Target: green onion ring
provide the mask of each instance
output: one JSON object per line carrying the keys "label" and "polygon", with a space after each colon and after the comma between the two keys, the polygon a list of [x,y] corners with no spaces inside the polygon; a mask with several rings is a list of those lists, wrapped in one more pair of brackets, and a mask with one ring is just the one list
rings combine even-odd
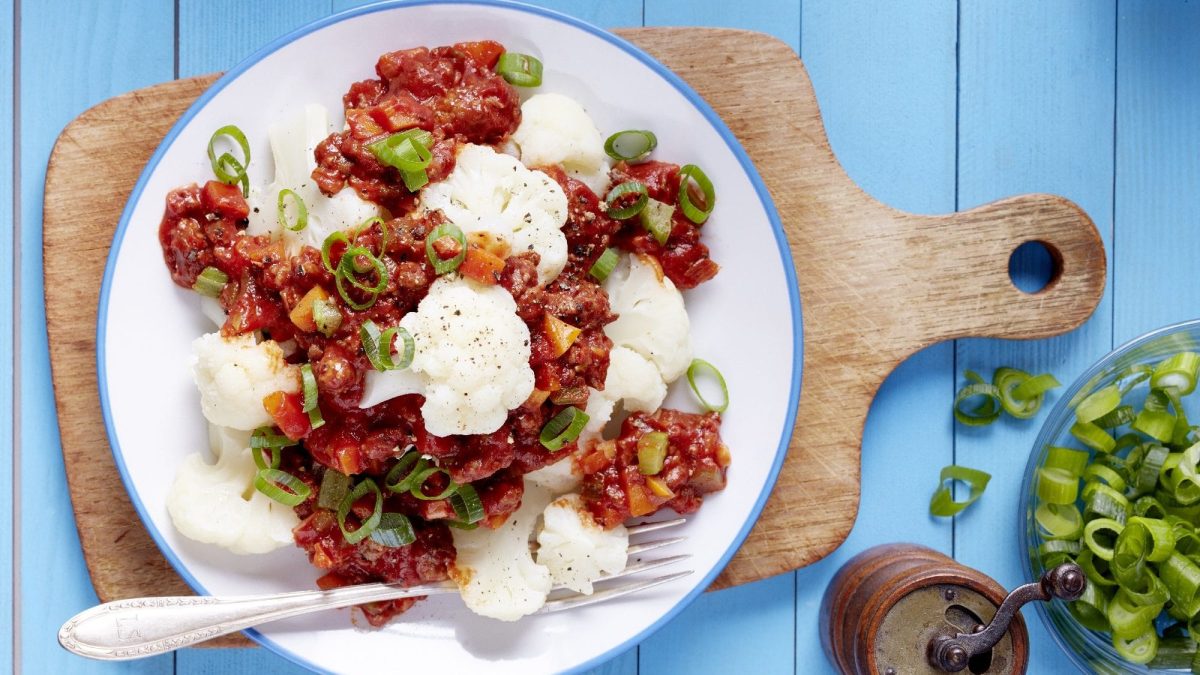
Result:
{"label": "green onion ring", "polygon": [[665,245],[670,236],[674,225],[673,221],[675,206],[650,198],[644,207],[639,211],[638,216],[643,228],[650,233],[659,245]]}
{"label": "green onion ring", "polygon": [[198,276],[192,288],[202,295],[210,297],[218,297],[221,293],[229,280],[227,274],[215,267],[210,266],[204,268]]}
{"label": "green onion ring", "polygon": [[415,482],[409,493],[414,497],[423,501],[439,501],[448,498],[456,492],[460,486],[453,481],[449,481],[447,487],[440,493],[433,495],[429,495],[424,492],[424,485],[426,481],[434,475],[441,473],[449,476],[448,472],[436,466],[432,466],[423,470],[416,475]]}
{"label": "green onion ring", "polygon": [[608,137],[604,145],[604,151],[611,158],[618,161],[636,162],[645,158],[657,147],[657,137],[653,132],[646,130],[634,130],[630,129],[617,132]]}
{"label": "green onion ring", "polygon": [[[242,188],[243,196],[248,196],[249,187],[247,169],[251,160],[250,147],[245,135],[236,125],[226,125],[216,130],[210,138],[207,150],[207,154],[213,171],[220,182],[231,185],[240,183]],[[225,152],[218,157],[215,148],[216,141],[223,136],[227,136],[235,141],[242,151],[244,157],[240,161],[229,152]]]}
{"label": "green onion ring", "polygon": [[1095,423],[1089,422],[1075,422],[1070,428],[1069,433],[1086,446],[1102,453],[1114,452],[1116,446],[1116,440],[1107,432]]}
{"label": "green onion ring", "polygon": [[614,269],[619,260],[619,256],[615,248],[607,248],[597,259],[589,269],[589,275],[600,282],[604,282]]}
{"label": "green onion ring", "polygon": [[[730,401],[729,391],[725,380],[720,371],[713,364],[698,358],[693,359],[686,372],[690,388],[704,409],[710,412],[724,413],[728,408]],[[696,383],[696,377],[703,372],[710,373],[716,380],[721,390],[723,400],[721,404],[716,405],[707,401]]]}
{"label": "green onion ring", "polygon": [[[428,260],[432,266],[435,274],[440,275],[456,270],[465,258],[467,249],[467,243],[465,235],[461,229],[452,223],[446,222],[433,229],[426,238],[425,247]],[[459,243],[459,253],[451,259],[442,259],[438,254],[434,246],[434,242],[445,236],[450,236]]]}
{"label": "green onion ring", "polygon": [[[646,185],[638,181],[627,181],[612,188],[605,199],[607,215],[614,219],[621,220],[626,219],[638,214],[647,204],[649,200],[648,191]],[[622,207],[615,206],[624,196],[636,193],[637,197],[630,205]]]}
{"label": "green onion ring", "polygon": [[1200,369],[1200,355],[1192,352],[1180,352],[1169,357],[1158,364],[1154,369],[1150,379],[1150,388],[1155,389],[1173,389],[1181,396],[1190,394],[1195,390],[1197,381],[1197,374]]}
{"label": "green onion ring", "polygon": [[331,259],[332,247],[338,243],[344,244],[347,248],[351,245],[349,239],[345,233],[341,231],[333,231],[323,242],[321,252],[322,262],[327,271],[332,274],[336,275],[339,269],[334,266]]}
{"label": "green onion ring", "polygon": [[300,479],[289,473],[276,468],[264,468],[259,470],[254,479],[254,486],[256,490],[264,494],[275,501],[288,506],[295,506],[304,502],[311,495],[311,488]]}
{"label": "green onion ring", "polygon": [[548,451],[555,452],[561,450],[564,446],[575,441],[578,437],[587,423],[589,416],[574,406],[568,406],[558,413],[546,423],[540,433],[539,441]]}
{"label": "green onion ring", "polygon": [[[1111,562],[1114,554],[1113,546],[1116,540],[1124,528],[1123,524],[1109,518],[1098,518],[1088,521],[1084,528],[1083,543],[1096,557],[1105,561]],[[1108,533],[1113,540],[1113,545],[1106,545],[1096,539],[1100,533]]]}
{"label": "green onion ring", "polygon": [[543,70],[543,64],[535,57],[524,54],[512,52],[505,52],[500,56],[495,68],[495,72],[503,77],[508,82],[516,86],[527,87],[537,87],[542,84]]}
{"label": "green onion ring", "polygon": [[[343,497],[336,510],[336,516],[339,527],[347,543],[356,544],[367,538],[379,525],[382,514],[383,496],[375,482],[370,478],[365,478]],[[375,498],[373,513],[355,530],[346,530],[346,518],[357,500],[367,495],[372,492]]]}
{"label": "green onion ring", "polygon": [[[970,383],[959,390],[954,398],[953,409],[955,419],[961,423],[970,426],[986,426],[998,419],[1002,411],[999,391],[994,384],[984,382],[978,374],[969,370],[964,375]],[[969,409],[964,409],[964,405],[976,398],[983,398],[980,402]]]}
{"label": "green onion ring", "polygon": [[[415,354],[415,340],[406,328],[400,327],[392,327],[382,331],[373,320],[368,319],[360,325],[360,340],[363,346],[364,352],[372,366],[379,371],[386,371],[406,368],[411,364]],[[393,357],[393,345],[396,337],[400,337],[403,347],[399,361],[395,361]]]}
{"label": "green onion ring", "polygon": [[463,484],[449,497],[450,503],[457,517],[457,522],[468,525],[481,521],[485,516],[485,511],[482,503],[475,488],[468,484]]}
{"label": "green onion ring", "polygon": [[[680,168],[680,185],[678,197],[678,203],[684,215],[695,224],[700,225],[706,221],[715,207],[715,190],[711,181],[700,167],[691,163]],[[704,199],[704,207],[696,206],[691,200],[690,186],[693,179],[701,191]]]}
{"label": "green onion ring", "polygon": [[[304,230],[308,223],[308,212],[304,201],[298,194],[289,189],[284,189],[279,191],[277,201],[277,220],[281,227],[294,232],[298,232]],[[285,198],[290,196],[297,211],[297,216],[294,224],[289,224],[286,212],[286,207]]]}
{"label": "green onion ring", "polygon": [[[941,470],[938,488],[931,497],[929,510],[931,516],[946,517],[953,516],[958,514],[979,499],[985,491],[991,476],[986,472],[957,465],[948,465]],[[952,492],[952,485],[947,481],[960,481],[966,483],[970,489],[968,497],[962,501],[955,501]]]}
{"label": "green onion ring", "polygon": [[1091,422],[1117,408],[1121,401],[1121,391],[1114,385],[1109,385],[1093,392],[1081,401],[1076,408],[1076,419],[1080,422]]}
{"label": "green onion ring", "polygon": [[1083,517],[1076,506],[1072,504],[1060,505],[1059,504],[1039,504],[1035,511],[1035,520],[1044,539],[1051,540],[1072,540],[1078,546],[1078,539],[1082,535],[1084,523]]}
{"label": "green onion ring", "polygon": [[1048,467],[1043,467],[1038,470],[1036,492],[1039,499],[1044,502],[1052,504],[1073,504],[1078,496],[1079,482],[1078,477],[1063,469]]}
{"label": "green onion ring", "polygon": [[369,535],[371,540],[383,546],[391,548],[399,548],[410,544],[416,541],[416,536],[410,521],[406,516],[400,513],[389,512],[381,514],[378,525]]}
{"label": "green onion ring", "polygon": [[410,492],[416,485],[416,478],[428,467],[429,463],[419,452],[414,450],[406,453],[400,459],[389,471],[384,478],[384,487],[392,492],[399,493]]}

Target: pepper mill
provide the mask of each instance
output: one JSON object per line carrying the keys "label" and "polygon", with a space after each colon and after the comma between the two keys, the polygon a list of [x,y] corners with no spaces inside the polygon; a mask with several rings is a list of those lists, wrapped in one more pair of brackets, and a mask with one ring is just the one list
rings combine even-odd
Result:
{"label": "pepper mill", "polygon": [[1027,584],[1008,593],[993,579],[927,547],[910,544],[891,544],[874,547],[850,559],[835,575],[823,598],[820,617],[820,631],[824,652],[842,675],[918,675],[957,672],[992,675],[1025,673],[1028,662],[1028,633],[1018,609],[1028,601],[1052,599],[1075,600],[1083,594],[1087,580],[1078,566],[1066,562],[1046,572],[1038,582]]}

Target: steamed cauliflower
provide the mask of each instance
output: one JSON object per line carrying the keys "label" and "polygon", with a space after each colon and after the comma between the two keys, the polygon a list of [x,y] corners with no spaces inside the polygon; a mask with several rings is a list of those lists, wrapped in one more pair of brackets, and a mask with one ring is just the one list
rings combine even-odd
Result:
{"label": "steamed cauliflower", "polygon": [[578,592],[590,595],[593,591],[593,582],[608,574],[613,574],[624,570],[627,560],[628,532],[622,524],[609,531],[597,524],[577,494],[570,494],[555,500],[544,510],[544,527],[537,537],[538,545],[537,562],[549,569],[554,586],[564,586]]}
{"label": "steamed cauliflower", "polygon": [[[325,239],[334,231],[348,229],[382,213],[378,206],[360,198],[355,190],[342,190],[331,197],[324,196],[310,176],[316,166],[314,150],[330,133],[328,114],[324,106],[309,104],[290,111],[278,122],[270,126],[268,132],[275,168],[274,181],[264,189],[252,189],[248,201],[251,208],[247,233],[253,235],[269,234],[282,237],[289,255],[296,255],[305,244],[320,249]],[[290,189],[303,200],[307,211],[308,225],[298,233],[282,227],[278,221],[278,195],[282,189]],[[289,205],[289,215],[295,214]]]}
{"label": "steamed cauliflower", "polygon": [[660,407],[667,393],[667,387],[657,367],[640,354],[624,346],[615,346],[610,353],[610,362],[603,391],[591,390],[585,411],[590,417],[584,431],[593,434],[599,434],[610,419],[617,403],[623,401],[623,408],[628,412],[638,411],[652,413]]}
{"label": "steamed cauliflower", "polygon": [[511,138],[519,150],[519,157],[525,165],[531,167],[559,165],[571,176],[586,184],[596,195],[604,196],[609,186],[609,159],[604,150],[604,140],[590,116],[577,101],[561,94],[545,93],[532,96],[522,106],[522,122]]}
{"label": "steamed cauliflower", "polygon": [[516,314],[516,302],[503,287],[478,285],[464,278],[442,278],[436,280],[416,311],[405,316],[399,324],[412,334],[416,349],[410,370],[422,378],[425,402],[421,410],[427,432],[436,436],[492,433],[504,423],[510,411],[525,401],[533,390],[534,375],[530,365],[530,334],[526,325]]}
{"label": "steamed cauliflower", "polygon": [[607,325],[604,330],[615,346],[625,347],[639,354],[657,367],[664,382],[671,383],[685,372],[693,358],[692,346],[689,332],[690,324],[682,296],[670,279],[663,276],[653,263],[647,263],[637,256],[622,255],[619,263],[604,283],[604,290],[608,293],[612,311],[620,316],[617,320]]}
{"label": "steamed cauliflower", "polygon": [[300,390],[300,379],[298,367],[285,363],[283,351],[276,342],[269,340],[256,344],[253,336],[247,335],[224,339],[218,332],[202,336],[193,342],[191,369],[200,394],[203,413],[211,424],[243,430],[251,430],[261,426],[272,424],[272,419],[263,406],[263,398],[276,391],[296,392]]}
{"label": "steamed cauliflower", "polygon": [[208,464],[199,452],[187,456],[178,470],[167,497],[167,509],[177,530],[185,536],[196,541],[218,545],[238,554],[257,554],[266,553],[293,543],[292,529],[300,522],[292,509],[274,501],[254,488],[253,483],[257,470],[248,447],[249,433],[214,426],[210,427],[210,436],[217,459],[216,464]]}
{"label": "steamed cauliflower", "polygon": [[426,187],[421,193],[421,204],[428,210],[438,209],[465,233],[487,231],[505,240],[516,254],[527,250],[539,253],[539,280],[543,283],[553,280],[564,268],[567,260],[567,241],[561,230],[567,219],[567,199],[560,186],[546,174],[528,169],[516,159],[485,146],[467,144],[459,147],[455,168],[446,179]]}
{"label": "steamed cauliflower", "polygon": [[451,529],[457,553],[451,576],[458,585],[463,601],[470,610],[480,615],[504,621],[515,621],[538,610],[544,603],[552,587],[551,573],[546,567],[535,562],[530,551],[534,528],[543,510],[552,498],[550,493],[527,482],[521,505],[496,531],[482,526],[474,530]]}

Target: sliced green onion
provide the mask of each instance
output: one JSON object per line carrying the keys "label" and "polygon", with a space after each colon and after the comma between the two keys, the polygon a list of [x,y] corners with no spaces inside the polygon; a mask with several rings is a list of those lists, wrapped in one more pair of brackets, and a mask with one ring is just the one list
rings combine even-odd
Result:
{"label": "sliced green onion", "polygon": [[1173,439],[1176,423],[1176,416],[1168,411],[1169,399],[1161,390],[1151,390],[1147,396],[1143,409],[1137,415],[1131,427],[1161,442],[1169,442]]}
{"label": "sliced green onion", "polygon": [[644,475],[657,475],[662,471],[668,449],[668,435],[664,432],[648,432],[639,438],[637,444],[637,451],[640,473]]}
{"label": "sliced green onion", "polygon": [[311,364],[305,363],[300,367],[303,395],[303,411],[309,414],[311,429],[316,429],[324,425],[324,421],[318,405],[318,389],[316,379],[313,373]]}
{"label": "sliced green onion", "polygon": [[282,434],[277,434],[272,427],[260,427],[253,431],[249,441],[250,447],[255,449],[264,448],[278,449],[297,445],[297,441],[295,441]]}
{"label": "sliced green onion", "polygon": [[1173,389],[1180,395],[1188,395],[1195,390],[1197,379],[1197,374],[1200,369],[1200,355],[1192,352],[1180,352],[1162,361],[1155,367],[1150,379],[1150,385],[1152,389]]}
{"label": "sliced green onion", "polygon": [[450,503],[455,512],[458,522],[465,525],[477,523],[485,518],[485,510],[477,492],[474,487],[468,484],[458,485],[457,489],[449,498]]}
{"label": "sliced green onion", "polygon": [[1094,462],[1085,469],[1083,476],[1085,482],[1099,481],[1118,492],[1124,491],[1126,485],[1126,481],[1124,477],[1114,469],[1108,466]]}
{"label": "sliced green onion", "polygon": [[609,136],[604,145],[604,150],[608,156],[617,161],[635,162],[645,158],[657,147],[657,137],[653,132],[646,130],[623,130]]}
{"label": "sliced green onion", "polygon": [[1163,466],[1169,454],[1166,449],[1156,445],[1141,445],[1127,458],[1130,462],[1130,468],[1131,486],[1136,494],[1144,494],[1152,492],[1157,484]]}
{"label": "sliced green onion", "polygon": [[[440,225],[427,235],[425,244],[427,257],[434,270],[435,274],[440,275],[456,270],[465,258],[467,249],[467,243],[466,238],[462,230],[452,223],[447,222]],[[451,259],[442,259],[434,247],[434,242],[448,235],[459,243],[459,253]]]}
{"label": "sliced green onion", "polygon": [[1200,566],[1176,550],[1164,561],[1158,567],[1161,580],[1168,590],[1172,602],[1181,609],[1182,613],[1190,617],[1200,612]]}
{"label": "sliced green onion", "polygon": [[[304,230],[308,223],[308,212],[304,201],[298,194],[289,189],[279,190],[277,202],[277,218],[280,226],[291,231],[298,232]],[[296,218],[293,223],[289,223],[287,216],[285,198],[291,196],[293,204],[296,210]]]}
{"label": "sliced green onion", "polygon": [[1083,515],[1084,519],[1089,521],[1096,517],[1107,518],[1122,524],[1126,522],[1131,508],[1129,501],[1124,495],[1110,486],[1099,483],[1088,483],[1085,487],[1082,497],[1085,505]]}
{"label": "sliced green onion", "polygon": [[537,87],[542,84],[543,64],[535,57],[524,54],[512,52],[505,52],[500,57],[494,70],[512,85],[524,87]]}
{"label": "sliced green onion", "polygon": [[[338,266],[338,279],[346,278],[355,288],[372,294],[377,294],[385,290],[389,279],[385,264],[367,248],[360,246],[351,246],[343,254]],[[375,272],[376,282],[372,284],[361,281],[356,277],[371,271]]]}
{"label": "sliced green onion", "polygon": [[[683,214],[690,220],[698,225],[704,223],[710,215],[715,207],[715,190],[711,181],[701,168],[691,163],[680,168],[680,184],[678,202]],[[700,191],[703,202],[699,204],[693,203],[692,182],[693,180]]]}
{"label": "sliced green onion", "polygon": [[323,265],[329,273],[336,275],[339,269],[332,263],[332,249],[334,245],[340,243],[348,248],[350,245],[349,239],[345,233],[341,231],[335,231],[326,237],[322,244],[321,254]]}
{"label": "sliced green onion", "polygon": [[228,282],[228,275],[224,272],[214,267],[210,266],[203,269],[193,286],[194,290],[203,295],[211,297],[218,297],[221,293]]}
{"label": "sliced green onion", "polygon": [[1118,589],[1109,603],[1107,617],[1114,636],[1135,636],[1140,634],[1148,628],[1153,632],[1153,620],[1161,610],[1161,606],[1141,604],[1133,600],[1127,590],[1123,587]]}
{"label": "sliced green onion", "polygon": [[1001,367],[995,370],[993,376],[993,383],[997,388],[1002,408],[1013,417],[1020,419],[1027,419],[1033,417],[1040,408],[1042,401],[1040,396],[1019,399],[1015,397],[1014,392],[1017,388],[1027,382],[1031,377],[1029,373],[1013,368]]}
{"label": "sliced green onion", "polygon": [[1092,584],[1087,584],[1081,597],[1077,600],[1069,603],[1068,607],[1071,614],[1086,628],[1099,631],[1112,631],[1107,618],[1108,597],[1105,593]]}
{"label": "sliced green onion", "polygon": [[[365,478],[343,497],[336,510],[336,516],[339,527],[346,541],[351,544],[356,544],[367,538],[379,525],[382,515],[383,497],[379,488],[371,478]],[[367,519],[363,520],[358,528],[353,530],[347,530],[346,520],[355,502],[370,493],[374,495],[374,507],[372,513]]]}
{"label": "sliced green onion", "polygon": [[1131,423],[1136,417],[1136,413],[1131,405],[1121,405],[1112,411],[1098,418],[1093,422],[1087,424],[1092,424],[1107,429],[1111,429]]}
{"label": "sliced green onion", "polygon": [[[704,409],[711,412],[724,413],[728,408],[730,400],[727,384],[721,372],[709,362],[696,358],[691,363],[686,372],[690,388]],[[696,383],[696,376],[706,372],[712,375],[721,389],[722,401],[718,406],[706,400]]]}
{"label": "sliced green onion", "polygon": [[[210,138],[207,150],[208,157],[213,171],[220,182],[231,185],[240,183],[242,188],[243,196],[248,196],[249,188],[247,169],[251,160],[250,146],[243,132],[235,125],[226,125],[216,130]],[[229,136],[241,149],[244,157],[240,161],[229,152],[222,153],[218,158],[215,148],[217,141],[223,136]]]}
{"label": "sliced green onion", "polygon": [[1097,518],[1088,522],[1084,528],[1083,543],[1096,557],[1102,560],[1111,562],[1113,558],[1115,542],[1124,528],[1123,524],[1109,518]]}
{"label": "sliced green onion", "polygon": [[312,306],[313,320],[319,332],[327,337],[331,337],[341,325],[343,318],[341,313],[333,302],[319,299],[314,301]]}
{"label": "sliced green onion", "polygon": [[1082,535],[1084,523],[1083,516],[1074,504],[1061,505],[1057,504],[1040,504],[1035,511],[1035,521],[1039,527],[1044,538],[1055,540],[1064,540],[1068,539],[1077,540]]}
{"label": "sliced green onion", "polygon": [[389,471],[384,478],[384,487],[390,491],[397,493],[405,493],[417,486],[417,477],[429,466],[429,462],[416,450],[405,453],[400,459]]}
{"label": "sliced green onion", "polygon": [[566,445],[575,441],[578,437],[587,423],[589,416],[574,406],[569,406],[561,411],[548,421],[541,431],[539,438],[540,442],[548,451],[555,452],[560,450]]}
{"label": "sliced green onion", "polygon": [[[938,488],[932,496],[930,503],[930,512],[931,516],[947,517],[956,515],[978,500],[984,492],[991,477],[988,473],[979,470],[957,465],[948,465],[941,470]],[[967,484],[970,489],[968,497],[962,501],[955,501],[952,492],[952,481],[960,481]]]}
{"label": "sliced green onion", "polygon": [[410,129],[367,145],[368,149],[373,153],[380,162],[399,171],[407,189],[411,192],[415,192],[428,183],[428,175],[426,169],[432,161],[432,154],[430,148],[433,142],[432,134],[420,129]]}
{"label": "sliced green onion", "polygon": [[1130,663],[1145,664],[1153,660],[1158,651],[1159,637],[1151,625],[1135,637],[1120,637],[1114,634],[1113,641],[1113,647],[1119,656]]}
{"label": "sliced green onion", "polygon": [[958,391],[954,400],[953,409],[955,419],[961,423],[970,426],[986,426],[998,419],[1002,411],[998,388],[993,384],[987,383],[974,371],[966,370],[965,376],[969,383]]}
{"label": "sliced green onion", "polygon": [[1038,470],[1037,495],[1042,502],[1053,504],[1073,504],[1078,496],[1079,478],[1062,469],[1042,467]]}
{"label": "sliced green onion", "polygon": [[[639,213],[648,204],[649,198],[646,185],[637,181],[628,181],[615,186],[609,192],[605,200],[607,215],[612,218],[619,220],[629,218]],[[637,195],[635,200],[625,206],[616,206],[625,197],[632,194]]]}
{"label": "sliced green onion", "polygon": [[1071,425],[1071,435],[1078,439],[1082,443],[1097,452],[1112,452],[1117,446],[1117,441],[1109,433],[1092,422],[1077,422]]}
{"label": "sliced green onion", "polygon": [[1027,401],[1041,396],[1045,393],[1052,389],[1060,387],[1061,383],[1050,373],[1043,373],[1036,375],[1030,376],[1014,389],[1012,391],[1012,396],[1018,401]]}
{"label": "sliced green onion", "polygon": [[607,248],[589,269],[589,275],[601,282],[605,281],[614,269],[619,260],[619,255],[615,248]]}
{"label": "sliced green onion", "polygon": [[318,498],[318,507],[335,511],[350,489],[351,480],[349,476],[332,469],[326,469],[320,486]]}
{"label": "sliced green onion", "polygon": [[1084,399],[1076,408],[1076,419],[1080,422],[1091,422],[1114,410],[1120,405],[1122,392],[1114,385],[1109,385],[1093,392]]}
{"label": "sliced green onion", "polygon": [[641,223],[644,229],[653,236],[660,245],[665,245],[672,231],[675,206],[650,198],[638,214]]}
{"label": "sliced green onion", "polygon": [[429,495],[424,492],[424,485],[426,481],[434,475],[439,473],[449,475],[445,470],[435,466],[421,470],[415,478],[415,483],[409,493],[414,497],[420,500],[427,501],[438,501],[446,499],[452,495],[458,490],[460,486],[452,481],[448,481],[447,487],[440,493]]}
{"label": "sliced green onion", "polygon": [[381,514],[378,525],[369,535],[371,540],[383,546],[391,548],[398,548],[415,542],[416,536],[409,519],[401,513],[389,512]]}
{"label": "sliced green onion", "polygon": [[1089,454],[1085,451],[1076,450],[1062,447],[1050,446],[1047,450],[1047,456],[1043,467],[1064,469],[1073,476],[1081,476],[1086,468],[1089,460]]}
{"label": "sliced green onion", "polygon": [[1114,588],[1119,585],[1112,575],[1108,561],[1097,557],[1091,549],[1083,548],[1076,560],[1091,585],[1107,588]]}
{"label": "sliced green onion", "polygon": [[[392,327],[382,332],[373,320],[368,319],[360,325],[360,338],[365,353],[372,366],[379,371],[384,371],[407,368],[411,363],[415,354],[415,342],[408,330],[402,327]],[[400,337],[403,347],[399,361],[394,360],[393,344],[396,337]]]}
{"label": "sliced green onion", "polygon": [[254,484],[255,489],[277,502],[289,506],[296,506],[305,501],[311,493],[311,488],[300,479],[289,473],[276,468],[264,468],[259,470],[255,477]]}

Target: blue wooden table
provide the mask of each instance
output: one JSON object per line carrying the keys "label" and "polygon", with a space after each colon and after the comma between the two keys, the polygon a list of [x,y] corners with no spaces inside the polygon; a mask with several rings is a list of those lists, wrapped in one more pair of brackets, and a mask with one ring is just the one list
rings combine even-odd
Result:
{"label": "blue wooden table", "polygon": [[[607,27],[650,25],[727,25],[772,33],[800,52],[813,80],[834,150],[849,172],[869,193],[899,208],[925,213],[950,212],[1020,192],[1055,192],[1075,200],[1094,218],[1109,250],[1110,288],[1095,316],[1075,333],[1038,343],[965,340],[930,348],[908,360],[887,380],[868,417],[863,453],[863,502],[849,541],[829,558],[795,573],[703,597],[658,634],[600,669],[603,673],[829,673],[817,639],[819,599],[832,573],[852,554],[877,543],[912,540],[941,550],[1011,586],[1020,582],[1016,493],[1038,423],[1005,420],[983,430],[956,428],[948,406],[964,369],[989,371],[999,364],[1055,373],[1065,384],[1113,346],[1156,326],[1200,315],[1195,269],[1200,246],[1200,3],[1183,0],[748,0],[545,0],[544,4]],[[0,274],[0,350],[0,371],[0,420],[12,412],[12,432],[0,434],[0,453],[13,468],[0,474],[0,661],[30,673],[274,673],[295,669],[266,650],[188,650],[142,662],[98,665],[66,654],[55,642],[56,629],[67,617],[97,601],[85,571],[65,486],[49,376],[41,277],[41,207],[44,170],[55,137],[68,120],[99,100],[148,84],[227,68],[277,35],[352,4],[342,0],[214,0],[96,1],[0,0],[0,248],[13,250],[13,272]],[[925,514],[939,467],[954,462],[986,470],[995,476],[986,496],[960,518],[934,521]],[[1033,673],[1070,673],[1071,666],[1030,611]]]}

